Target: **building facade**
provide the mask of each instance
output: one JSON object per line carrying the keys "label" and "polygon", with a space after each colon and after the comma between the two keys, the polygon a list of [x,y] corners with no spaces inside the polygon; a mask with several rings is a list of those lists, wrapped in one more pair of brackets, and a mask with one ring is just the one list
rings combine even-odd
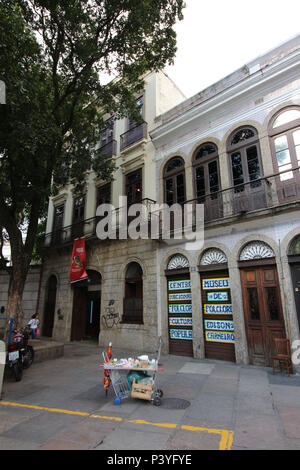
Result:
{"label": "building facade", "polygon": [[187,250],[184,240],[175,240],[171,243],[161,239],[158,245],[157,287],[158,297],[158,334],[162,336],[165,352],[187,355],[199,358],[209,358],[261,365],[270,365],[274,337],[288,337],[292,342],[299,339],[300,310],[300,35],[241,68],[222,80],[156,118],[157,127],[150,134],[156,149],[156,161],[157,201],[168,205],[189,203],[195,208],[197,204],[204,204],[204,243],[202,247],[190,244]]}
{"label": "building facade", "polygon": [[[133,203],[142,203],[146,208],[155,202],[156,194],[155,177],[156,173],[155,150],[149,135],[155,124],[155,117],[186,99],[164,72],[148,74],[145,78],[145,89],[137,99],[143,119],[142,124],[137,125],[127,119],[115,120],[109,115],[99,143],[99,159],[102,153],[113,157],[116,167],[111,183],[100,181],[92,171],[87,175],[85,192],[79,196],[75,196],[71,187],[64,187],[49,203],[45,243],[45,250],[40,303],[40,313],[43,336],[65,341],[77,341],[87,338],[95,338],[103,348],[111,341],[115,347],[142,350],[155,350],[157,333],[156,256],[156,241],[150,240],[117,239],[98,240],[96,229],[101,217],[96,215],[96,208],[105,202],[114,205],[117,221],[121,208],[120,196],[126,196],[128,209]],[[73,244],[75,238],[85,237],[86,255],[86,267],[89,280],[71,285],[69,276]]]}

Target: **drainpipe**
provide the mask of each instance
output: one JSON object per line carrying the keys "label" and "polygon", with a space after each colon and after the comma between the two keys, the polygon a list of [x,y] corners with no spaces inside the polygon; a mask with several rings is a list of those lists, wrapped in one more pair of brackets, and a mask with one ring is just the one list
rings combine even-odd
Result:
{"label": "drainpipe", "polygon": [[39,313],[39,306],[40,296],[41,286],[43,271],[43,263],[44,261],[42,257],[42,260],[40,268],[39,284],[38,287],[37,299],[35,312],[36,314]]}

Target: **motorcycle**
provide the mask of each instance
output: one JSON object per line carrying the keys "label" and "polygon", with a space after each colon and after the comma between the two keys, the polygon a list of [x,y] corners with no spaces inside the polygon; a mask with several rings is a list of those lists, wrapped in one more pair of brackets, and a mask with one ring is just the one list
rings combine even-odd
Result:
{"label": "motorcycle", "polygon": [[33,347],[28,344],[29,337],[29,333],[28,328],[25,328],[21,331],[14,330],[13,333],[14,334],[12,342],[8,346],[7,366],[11,368],[16,381],[21,381],[23,374],[23,369],[29,368],[33,362],[34,358],[34,351]]}

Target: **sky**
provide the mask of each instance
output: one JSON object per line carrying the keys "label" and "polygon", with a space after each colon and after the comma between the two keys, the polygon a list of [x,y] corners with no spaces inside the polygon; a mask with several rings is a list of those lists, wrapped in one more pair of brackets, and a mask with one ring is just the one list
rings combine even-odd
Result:
{"label": "sky", "polygon": [[300,33],[300,0],[190,0],[186,0],[186,7],[184,11],[184,19],[176,24],[175,28],[177,35],[177,53],[173,66],[167,66],[165,70],[168,75],[188,98],[233,72],[254,59]]}

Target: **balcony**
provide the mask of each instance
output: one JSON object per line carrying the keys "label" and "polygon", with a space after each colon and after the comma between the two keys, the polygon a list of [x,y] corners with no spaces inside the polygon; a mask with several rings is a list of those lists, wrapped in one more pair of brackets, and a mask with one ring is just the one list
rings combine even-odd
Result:
{"label": "balcony", "polygon": [[98,155],[99,157],[104,156],[104,155],[109,157],[111,156],[115,156],[117,153],[117,141],[112,139],[98,149]]}
{"label": "balcony", "polygon": [[197,199],[193,199],[185,202],[193,205],[193,214],[195,214],[195,208],[196,204],[204,204],[204,218],[205,224],[219,223],[221,220],[239,217],[246,217],[253,216],[265,210],[271,209],[280,211],[291,204],[300,203],[300,167],[258,179],[209,194]]}
{"label": "balcony", "polygon": [[[60,229],[46,234],[42,243],[44,249],[51,248],[57,248],[72,245],[75,238],[85,237],[87,241],[92,239],[102,241],[98,237],[96,232],[97,224],[106,216],[100,217],[96,217],[90,218],[68,226],[63,227]],[[113,237],[118,238],[121,233],[123,237],[125,231],[132,220],[134,218],[127,215],[128,207],[120,207],[114,209],[111,214],[112,218],[111,228],[112,228],[109,238],[113,240]],[[150,223],[151,206],[156,202],[148,198],[144,198],[140,203],[143,204],[145,213],[145,224]]]}
{"label": "balcony", "polygon": [[136,143],[137,143],[144,139],[147,139],[147,124],[148,123],[144,122],[143,123],[136,126],[130,129],[126,132],[121,135],[120,138],[120,149],[121,151]]}

